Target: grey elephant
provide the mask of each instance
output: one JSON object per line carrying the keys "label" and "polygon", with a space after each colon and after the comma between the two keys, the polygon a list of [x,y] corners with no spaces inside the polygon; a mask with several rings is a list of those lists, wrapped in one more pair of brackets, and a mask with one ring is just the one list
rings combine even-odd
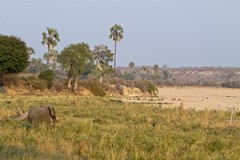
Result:
{"label": "grey elephant", "polygon": [[56,115],[54,107],[48,106],[33,106],[31,107],[30,108],[28,114],[28,120],[30,124],[30,127],[33,127],[40,123],[46,123],[48,125],[54,125],[56,122]]}

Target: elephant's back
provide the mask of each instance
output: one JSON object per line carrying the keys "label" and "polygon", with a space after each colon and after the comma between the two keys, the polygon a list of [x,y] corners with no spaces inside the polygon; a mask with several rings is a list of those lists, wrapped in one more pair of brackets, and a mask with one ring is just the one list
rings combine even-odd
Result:
{"label": "elephant's back", "polygon": [[46,112],[47,111],[48,112],[49,111],[48,106],[31,106],[29,110],[29,112],[37,112],[35,111],[40,112]]}
{"label": "elephant's back", "polygon": [[31,123],[37,124],[35,123],[43,122],[50,123],[50,117],[49,110],[48,106],[34,106],[30,107],[29,111],[28,118],[30,122]]}

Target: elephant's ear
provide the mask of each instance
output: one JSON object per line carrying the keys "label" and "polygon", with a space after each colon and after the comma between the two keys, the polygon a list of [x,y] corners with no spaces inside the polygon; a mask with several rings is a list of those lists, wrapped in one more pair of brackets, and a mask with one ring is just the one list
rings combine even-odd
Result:
{"label": "elephant's ear", "polygon": [[52,118],[56,118],[55,110],[54,107],[49,107],[48,106],[50,115]]}

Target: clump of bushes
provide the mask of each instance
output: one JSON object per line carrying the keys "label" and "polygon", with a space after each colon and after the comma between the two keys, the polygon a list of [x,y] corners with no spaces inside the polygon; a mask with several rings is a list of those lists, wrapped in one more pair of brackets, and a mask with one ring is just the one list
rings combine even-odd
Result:
{"label": "clump of bushes", "polygon": [[29,76],[31,77],[22,78],[26,83],[28,87],[29,91],[33,92],[31,91],[35,90],[41,90],[41,91],[45,90],[47,86],[46,85],[45,81],[37,78],[33,76]]}
{"label": "clump of bushes", "polygon": [[154,84],[149,81],[143,81],[143,82],[145,85],[147,89],[147,92],[152,96],[157,96],[157,91],[158,93],[157,87],[154,85],[156,84]]}
{"label": "clump of bushes", "polygon": [[36,90],[39,90],[44,91],[47,87],[45,82],[42,81],[44,80],[39,80],[37,79],[33,81],[32,84],[32,88]]}
{"label": "clump of bushes", "polygon": [[91,91],[94,95],[104,97],[106,94],[104,88],[105,88],[104,84],[101,83],[97,81],[90,80],[88,81],[82,81],[81,84],[82,86]]}
{"label": "clump of bushes", "polygon": [[47,87],[48,89],[52,88],[53,84],[53,80],[55,76],[55,73],[52,71],[54,70],[48,69],[43,71],[39,74],[38,78],[39,76],[39,79],[46,80],[47,82]]}
{"label": "clump of bushes", "polygon": [[55,91],[59,93],[60,92],[62,92],[64,87],[62,83],[59,81],[57,81],[54,85],[54,87]]}
{"label": "clump of bushes", "polygon": [[157,87],[152,82],[145,80],[138,80],[134,81],[134,86],[138,88],[143,92],[147,92],[151,95],[149,96],[157,96],[157,91],[158,93]]}
{"label": "clump of bushes", "polygon": [[16,75],[14,74],[5,74],[0,77],[1,81],[1,86],[7,86],[8,87],[12,85],[17,86],[19,81]]}
{"label": "clump of bushes", "polygon": [[153,82],[145,80],[133,80],[135,81],[130,80],[126,80],[122,78],[112,78],[107,81],[111,84],[115,85],[117,91],[121,92],[119,93],[121,94],[123,87],[121,86],[131,87],[129,88],[134,88],[134,87],[139,89],[143,92],[147,92],[151,95],[149,96],[157,96],[157,92],[158,92],[156,85]]}
{"label": "clump of bushes", "polygon": [[121,89],[121,86],[124,86],[132,88],[134,87],[134,81],[130,80],[126,80],[122,78],[112,78],[108,80],[108,83],[115,85],[117,90],[119,90],[119,86]]}
{"label": "clump of bushes", "polygon": [[230,88],[240,88],[240,81],[236,81],[238,82],[227,82],[222,84],[223,87]]}

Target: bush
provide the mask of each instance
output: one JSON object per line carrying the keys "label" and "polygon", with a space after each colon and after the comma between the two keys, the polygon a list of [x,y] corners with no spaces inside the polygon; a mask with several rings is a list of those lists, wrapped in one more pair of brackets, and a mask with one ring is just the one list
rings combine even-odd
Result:
{"label": "bush", "polygon": [[12,85],[12,84],[16,86],[18,85],[18,80],[16,74],[6,74],[2,77],[1,78],[1,86],[7,86],[8,87]]}
{"label": "bush", "polygon": [[54,87],[55,91],[60,92],[64,91],[63,90],[63,84],[62,83],[58,81],[58,82],[55,83]]}
{"label": "bush", "polygon": [[22,78],[25,82],[31,91],[33,90],[31,89],[37,90],[45,91],[43,90],[45,90],[47,86],[46,85],[45,80],[41,80],[36,78],[37,77],[31,76],[30,77]]}
{"label": "bush", "polygon": [[230,88],[240,88],[240,81],[236,81],[238,82],[227,82],[222,84],[223,87]]}
{"label": "bush", "polygon": [[55,74],[51,69],[47,69],[47,70],[41,72],[38,77],[39,77],[39,79],[47,80],[48,81],[52,81],[54,78]]}
{"label": "bush", "polygon": [[157,92],[158,92],[157,88],[154,84],[149,81],[143,81],[147,89],[148,93],[152,96],[157,96]]}
{"label": "bush", "polygon": [[101,83],[96,81],[88,80],[90,81],[86,81],[82,82],[82,85],[93,93],[94,95],[104,97],[106,94],[104,90],[104,85]]}
{"label": "bush", "polygon": [[135,79],[135,75],[132,73],[124,73],[122,76],[123,79],[128,80],[134,80]]}
{"label": "bush", "polygon": [[32,83],[33,90],[34,89],[43,91],[47,88],[46,83],[43,82],[43,80],[34,80]]}
{"label": "bush", "polygon": [[38,79],[46,80],[47,82],[47,87],[48,89],[52,88],[53,84],[53,80],[55,76],[55,72],[54,74],[53,70],[49,69],[46,70],[41,72],[38,77],[40,78]]}
{"label": "bush", "polygon": [[139,81],[134,81],[134,83],[135,87],[139,88],[142,92],[147,92],[151,95],[149,96],[157,96],[157,88],[154,84],[149,81],[143,80],[137,80]]}
{"label": "bush", "polygon": [[110,80],[109,78],[109,83],[115,85],[125,85],[126,80],[125,80],[121,78],[111,78]]}
{"label": "bush", "polygon": [[145,85],[142,80],[136,80],[135,82],[134,80],[134,85],[135,87],[140,89],[142,92],[146,92],[147,90],[146,86]]}

